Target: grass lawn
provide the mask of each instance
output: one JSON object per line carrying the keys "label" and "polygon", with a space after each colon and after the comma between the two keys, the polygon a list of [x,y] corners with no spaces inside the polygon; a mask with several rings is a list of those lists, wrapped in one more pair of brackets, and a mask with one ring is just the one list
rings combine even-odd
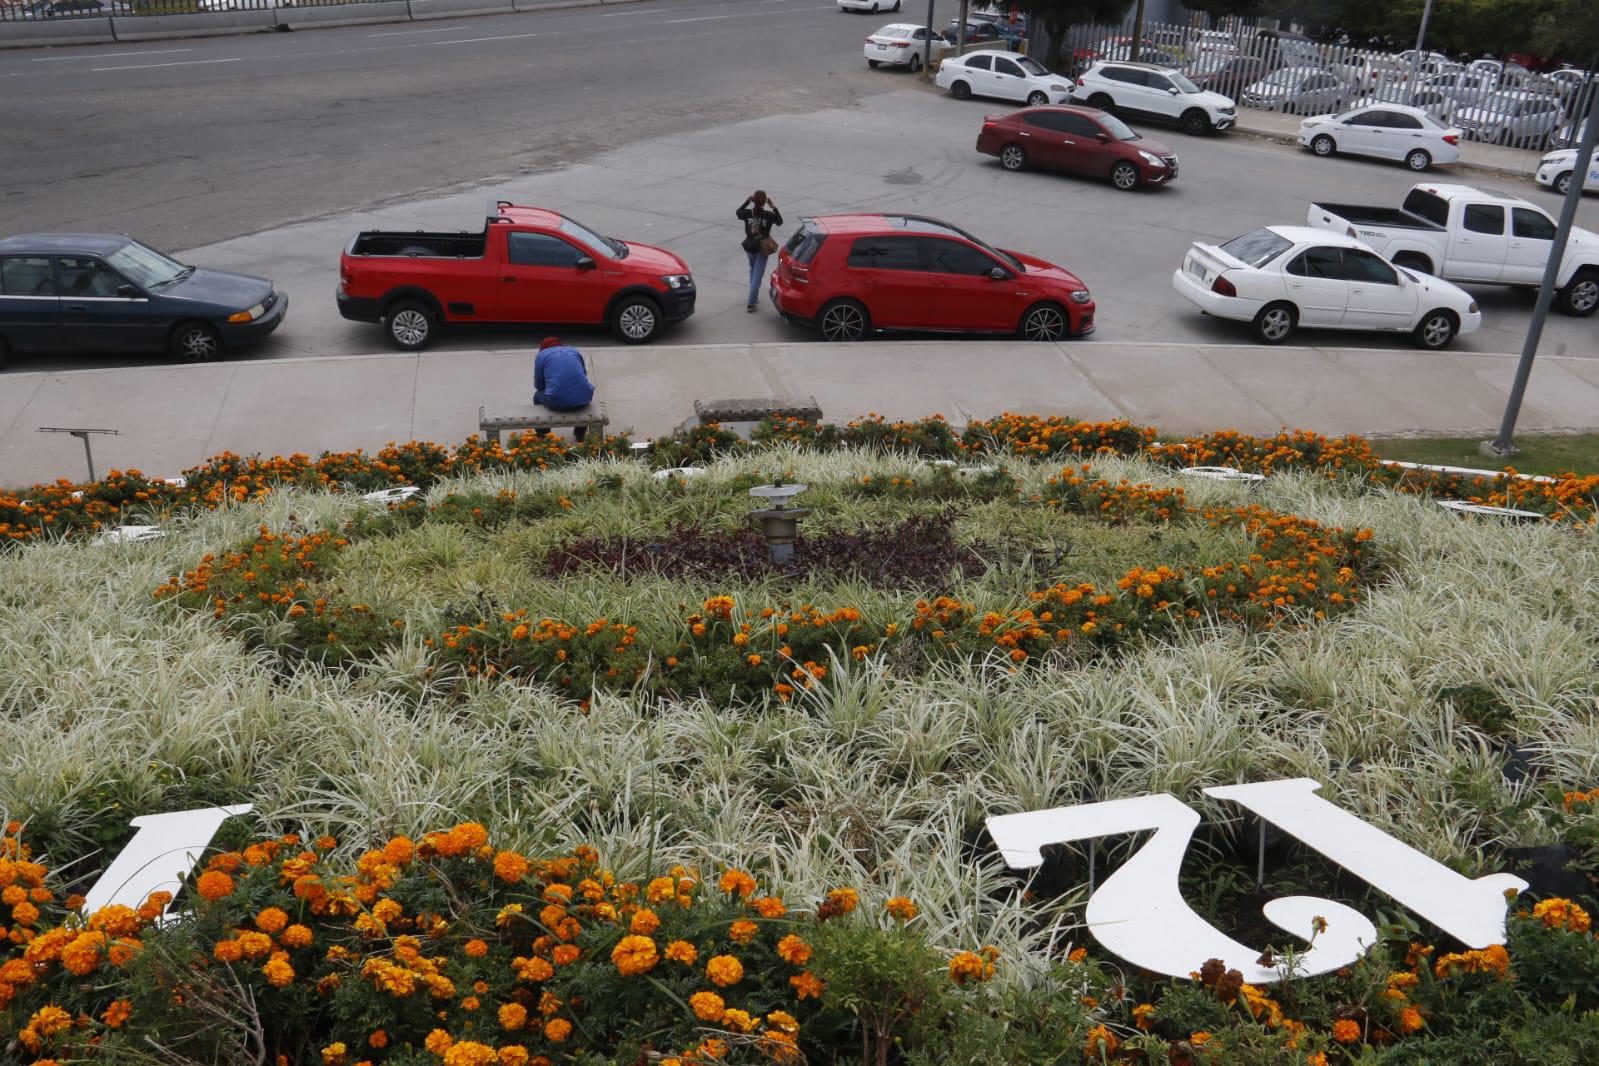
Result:
{"label": "grass lawn", "polygon": [[1509,466],[1522,473],[1553,475],[1569,472],[1585,475],[1599,473],[1599,434],[1517,436],[1514,441],[1523,453],[1506,462],[1483,455],[1477,450],[1482,437],[1450,437],[1372,440],[1372,448],[1384,458],[1431,464],[1460,466],[1484,469],[1498,469]]}

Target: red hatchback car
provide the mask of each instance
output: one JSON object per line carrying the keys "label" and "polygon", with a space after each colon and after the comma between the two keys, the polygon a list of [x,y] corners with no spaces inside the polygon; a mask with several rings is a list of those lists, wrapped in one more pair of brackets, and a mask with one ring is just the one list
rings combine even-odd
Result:
{"label": "red hatchback car", "polygon": [[814,325],[826,341],[858,340],[874,330],[1017,334],[1029,340],[1052,341],[1093,332],[1095,307],[1090,292],[1074,274],[1038,258],[996,248],[948,223],[919,215],[841,214],[805,218],[779,254],[777,269],[771,275],[769,295],[778,312],[788,321]]}
{"label": "red hatchback car", "polygon": [[1130,191],[1144,185],[1166,185],[1178,175],[1178,157],[1164,144],[1142,136],[1113,115],[1091,108],[1070,105],[1026,108],[1007,115],[986,116],[976,144],[977,151],[998,157],[1005,170],[1017,171],[1033,166],[1108,179],[1119,189]]}

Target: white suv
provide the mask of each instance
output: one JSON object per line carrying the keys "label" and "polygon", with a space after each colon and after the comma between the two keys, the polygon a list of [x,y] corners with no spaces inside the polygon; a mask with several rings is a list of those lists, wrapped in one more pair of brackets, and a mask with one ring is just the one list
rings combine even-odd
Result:
{"label": "white suv", "polygon": [[1121,62],[1101,62],[1092,65],[1077,81],[1071,97],[1076,102],[1124,116],[1135,116],[1174,122],[1192,136],[1226,130],[1236,124],[1236,103],[1222,94],[1201,89],[1177,69],[1141,63]]}

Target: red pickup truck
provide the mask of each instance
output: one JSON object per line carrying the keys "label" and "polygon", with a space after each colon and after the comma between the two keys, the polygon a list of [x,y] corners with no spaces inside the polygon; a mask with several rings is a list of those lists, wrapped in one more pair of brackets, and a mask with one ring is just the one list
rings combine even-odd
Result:
{"label": "red pickup truck", "polygon": [[364,231],[350,241],[341,257],[337,306],[346,319],[382,324],[396,347],[417,351],[431,342],[442,323],[465,322],[568,324],[605,324],[626,344],[653,340],[664,323],[680,321],[693,313],[697,290],[684,260],[661,248],[609,238],[554,211],[496,201],[489,213],[483,233]]}

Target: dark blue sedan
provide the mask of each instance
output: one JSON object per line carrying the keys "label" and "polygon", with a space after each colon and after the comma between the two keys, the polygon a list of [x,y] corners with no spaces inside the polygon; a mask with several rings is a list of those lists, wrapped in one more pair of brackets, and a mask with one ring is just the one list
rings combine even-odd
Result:
{"label": "dark blue sedan", "polygon": [[264,278],[185,266],[125,236],[54,234],[0,238],[0,367],[11,352],[164,353],[184,362],[206,361],[263,339],[283,322],[289,299]]}

